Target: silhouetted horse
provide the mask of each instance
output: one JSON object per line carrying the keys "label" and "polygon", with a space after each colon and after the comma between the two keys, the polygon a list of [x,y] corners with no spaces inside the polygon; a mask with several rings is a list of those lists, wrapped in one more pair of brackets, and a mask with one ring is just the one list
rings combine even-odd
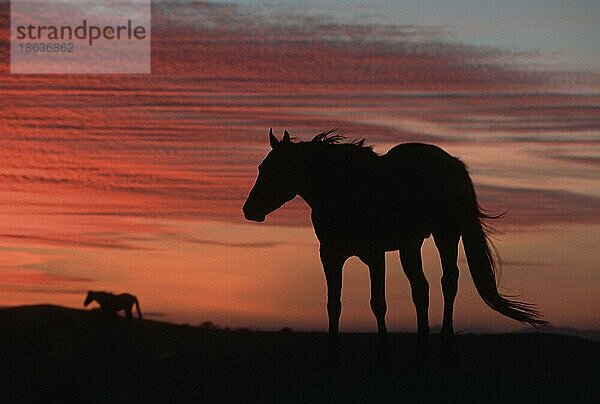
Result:
{"label": "silhouetted horse", "polygon": [[117,316],[117,312],[123,310],[125,313],[129,322],[133,319],[132,310],[134,303],[140,320],[142,319],[142,315],[137,297],[130,294],[121,294],[117,295],[107,292],[93,291],[89,291],[84,302],[84,306],[87,306],[94,301],[98,302],[101,308],[102,314],[105,318],[114,318]]}
{"label": "silhouetted horse", "polygon": [[464,163],[434,145],[409,143],[396,146],[384,155],[378,155],[362,141],[351,142],[332,132],[321,133],[308,142],[292,142],[286,130],[282,141],[277,140],[271,130],[269,134],[271,150],[259,166],[259,175],[243,207],[246,219],[262,222],[265,216],[296,196],[301,196],[312,209],[311,218],[320,246],[320,255],[327,283],[328,295],[329,334],[334,338],[338,334],[341,305],[342,266],[350,256],[357,256],[369,267],[371,283],[371,308],[377,320],[379,335],[386,335],[385,264],[385,251],[399,250],[402,267],[409,280],[416,309],[420,347],[425,348],[429,333],[428,316],[429,285],[423,273],[420,249],[424,240],[432,234],[439,252],[443,269],[442,283],[444,306],[442,336],[450,340],[453,335],[453,306],[458,286],[457,256],[459,239],[462,237],[470,271],[477,290],[482,298],[491,308],[508,317],[534,325],[544,323],[534,305],[504,298],[497,290],[495,250],[487,236],[483,219],[489,218],[479,207],[471,180]]}

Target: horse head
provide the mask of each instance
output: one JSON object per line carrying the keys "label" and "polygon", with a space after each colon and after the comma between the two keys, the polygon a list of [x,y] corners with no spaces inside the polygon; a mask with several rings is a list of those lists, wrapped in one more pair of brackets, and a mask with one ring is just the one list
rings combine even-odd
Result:
{"label": "horse head", "polygon": [[253,221],[262,222],[268,214],[277,209],[297,195],[299,174],[297,161],[296,144],[291,142],[289,133],[285,131],[281,142],[276,138],[271,128],[269,132],[270,151],[258,167],[259,175],[244,204],[243,211],[245,218]]}
{"label": "horse head", "polygon": [[84,302],[84,306],[88,306],[93,300],[94,302],[95,297],[95,293],[91,291],[88,291],[88,293]]}

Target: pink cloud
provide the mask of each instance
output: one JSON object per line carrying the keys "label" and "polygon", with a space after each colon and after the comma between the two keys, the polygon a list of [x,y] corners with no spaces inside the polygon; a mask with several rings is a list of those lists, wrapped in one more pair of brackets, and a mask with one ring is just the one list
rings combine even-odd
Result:
{"label": "pink cloud", "polygon": [[0,271],[0,284],[32,285],[41,285],[69,283],[91,282],[92,280],[87,278],[71,277],[46,273],[41,271],[24,269],[20,269],[16,270],[4,270]]}

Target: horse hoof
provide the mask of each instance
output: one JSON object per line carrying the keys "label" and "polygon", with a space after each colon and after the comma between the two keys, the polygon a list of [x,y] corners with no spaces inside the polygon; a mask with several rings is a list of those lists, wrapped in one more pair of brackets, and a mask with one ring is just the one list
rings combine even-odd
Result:
{"label": "horse hoof", "polygon": [[338,365],[339,359],[339,340],[337,336],[329,336],[327,346],[326,365],[330,367],[334,367]]}
{"label": "horse hoof", "polygon": [[378,339],[376,346],[377,362],[381,364],[387,365],[388,361],[388,345],[387,338],[384,336],[379,336]]}

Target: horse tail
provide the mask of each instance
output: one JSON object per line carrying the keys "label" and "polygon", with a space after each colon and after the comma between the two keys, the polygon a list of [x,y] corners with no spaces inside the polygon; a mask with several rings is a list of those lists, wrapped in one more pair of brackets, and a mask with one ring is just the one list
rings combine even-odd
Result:
{"label": "horse tail", "polygon": [[497,218],[504,215],[493,216],[486,214],[478,204],[472,182],[467,174],[470,191],[470,206],[466,210],[471,213],[464,219],[462,237],[469,269],[476,288],[483,301],[494,310],[512,319],[527,323],[534,326],[548,323],[542,319],[535,305],[509,298],[500,294],[497,287],[497,271],[499,267],[499,255],[489,236],[491,228],[485,224],[484,220]]}
{"label": "horse tail", "polygon": [[142,317],[142,314],[140,308],[139,302],[137,298],[138,297],[134,297],[134,301],[138,315],[138,316],[141,321]]}

